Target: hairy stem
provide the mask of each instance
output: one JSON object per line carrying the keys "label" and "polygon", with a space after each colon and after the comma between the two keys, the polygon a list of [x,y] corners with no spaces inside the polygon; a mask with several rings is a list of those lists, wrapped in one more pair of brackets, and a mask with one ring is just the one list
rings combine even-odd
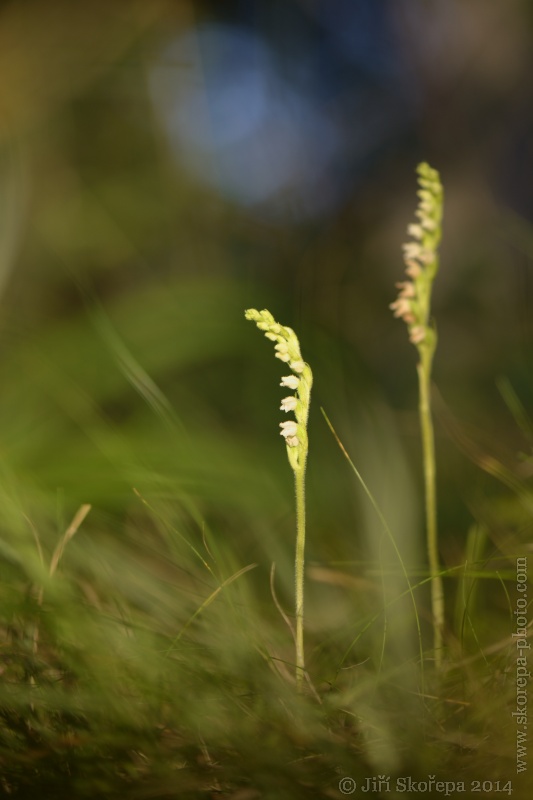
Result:
{"label": "hairy stem", "polygon": [[444,625],[444,599],[443,586],[439,562],[437,524],[436,497],[436,476],[434,434],[431,410],[430,389],[431,366],[433,353],[429,348],[425,348],[420,352],[421,358],[417,366],[419,381],[419,410],[422,439],[425,491],[426,527],[428,553],[431,582],[431,600],[434,637],[434,655],[436,668],[440,668],[442,661],[443,631]]}
{"label": "hairy stem", "polygon": [[295,603],[296,625],[296,679],[298,691],[301,691],[305,672],[304,639],[304,560],[306,527],[305,514],[305,461],[295,472],[296,513],[297,519],[297,529],[295,563]]}

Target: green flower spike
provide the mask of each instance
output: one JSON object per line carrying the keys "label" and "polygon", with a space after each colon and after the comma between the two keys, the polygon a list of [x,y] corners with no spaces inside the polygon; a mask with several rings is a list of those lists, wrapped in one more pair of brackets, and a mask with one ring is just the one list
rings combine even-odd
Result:
{"label": "green flower spike", "polygon": [[305,665],[303,639],[304,615],[304,563],[305,541],[305,473],[308,450],[307,424],[308,420],[312,382],[312,372],[310,366],[303,361],[297,336],[291,328],[278,324],[268,310],[249,309],[245,311],[246,319],[253,321],[269,340],[275,342],[275,356],[288,365],[293,374],[283,377],[280,385],[295,392],[295,394],[284,398],[281,403],[281,410],[287,413],[294,413],[295,419],[287,420],[280,423],[280,433],[284,437],[289,461],[295,477],[297,527],[295,569],[296,653],[296,679],[298,690],[301,690],[305,671]]}
{"label": "green flower spike", "polygon": [[444,598],[438,551],[436,503],[436,477],[435,454],[430,392],[432,363],[437,341],[436,330],[430,319],[432,285],[439,267],[437,248],[440,242],[443,207],[443,190],[438,172],[425,163],[417,167],[419,187],[419,204],[415,215],[419,221],[408,226],[408,233],[413,240],[403,245],[404,259],[408,280],[396,284],[400,290],[398,298],[390,306],[395,316],[404,320],[408,327],[410,341],[416,346],[419,356],[417,368],[419,381],[419,412],[423,446],[426,510],[426,527],[431,586],[435,663],[438,668],[442,662],[442,655],[444,620]]}

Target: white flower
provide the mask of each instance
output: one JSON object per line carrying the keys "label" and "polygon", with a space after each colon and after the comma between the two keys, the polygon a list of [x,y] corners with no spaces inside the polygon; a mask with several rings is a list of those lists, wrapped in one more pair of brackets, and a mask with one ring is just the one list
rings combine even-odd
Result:
{"label": "white flower", "polygon": [[287,436],[285,442],[286,440],[286,445],[290,447],[297,447],[299,444],[299,440],[297,436]]}
{"label": "white flower", "polygon": [[297,402],[297,398],[293,396],[289,396],[282,400],[280,410],[287,412],[292,411],[296,408]]}
{"label": "white flower", "polygon": [[410,281],[400,282],[396,283],[397,288],[401,289],[399,296],[403,298],[413,298],[416,296],[416,292],[414,284]]}
{"label": "white flower", "polygon": [[281,386],[289,388],[293,390],[297,389],[299,385],[299,380],[296,376],[290,375],[291,376],[286,376],[282,378],[280,385]]}
{"label": "white flower", "polygon": [[417,225],[419,224],[409,224],[407,229],[408,235],[420,240],[422,239],[424,234],[423,225]]}
{"label": "white flower", "polygon": [[407,315],[411,315],[411,305],[408,299],[403,297],[399,297],[399,298],[388,306],[394,311],[394,316],[399,318],[403,318]]}
{"label": "white flower", "polygon": [[425,339],[426,335],[426,328],[422,326],[415,326],[410,330],[410,334],[409,339],[413,344],[417,344],[421,342]]}
{"label": "white flower", "polygon": [[292,420],[280,423],[280,427],[281,429],[280,434],[285,437],[291,437],[296,436],[297,432],[297,423]]}
{"label": "white flower", "polygon": [[410,278],[415,279],[419,277],[422,273],[422,269],[419,264],[415,261],[409,259],[405,261],[406,265],[406,273]]}
{"label": "white flower", "polygon": [[305,367],[305,363],[301,360],[291,361],[290,366],[291,368],[294,372],[301,373],[304,371]]}
{"label": "white flower", "polygon": [[418,242],[410,242],[403,245],[402,248],[404,252],[404,258],[407,260],[415,259],[419,259],[423,253],[423,249]]}
{"label": "white flower", "polygon": [[293,356],[290,355],[290,350],[288,342],[284,341],[280,341],[275,346],[276,351],[275,356],[279,359],[284,362],[289,362]]}

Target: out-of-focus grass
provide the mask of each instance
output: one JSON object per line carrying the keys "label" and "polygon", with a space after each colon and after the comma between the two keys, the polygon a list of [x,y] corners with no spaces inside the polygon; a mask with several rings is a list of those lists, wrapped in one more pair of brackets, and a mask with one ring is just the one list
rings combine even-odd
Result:
{"label": "out-of-focus grass", "polygon": [[[513,554],[523,550],[526,520],[490,545],[472,536],[467,556],[457,561],[446,580],[449,596],[457,596],[455,641],[442,684],[427,661],[423,685],[415,623],[400,565],[367,498],[348,480],[345,509],[330,504],[347,465],[315,416],[318,446],[311,450],[310,544],[308,576],[307,659],[312,688],[303,699],[295,696],[292,640],[269,592],[270,561],[276,560],[276,593],[285,609],[292,608],[292,507],[282,443],[277,438],[275,415],[245,406],[263,388],[250,339],[241,331],[243,296],[238,286],[190,281],[120,301],[105,313],[88,300],[85,314],[16,347],[4,366],[6,385],[0,416],[3,422],[1,584],[3,674],[1,687],[3,786],[14,797],[37,791],[59,797],[86,796],[192,797],[211,792],[235,795],[246,787],[258,797],[338,796],[338,779],[378,774],[464,776],[499,779],[510,773],[513,754],[512,721],[501,723],[512,700],[510,621]],[[430,646],[430,618],[423,546],[411,532],[418,513],[417,484],[401,478],[406,466],[391,414],[374,403],[374,427],[358,430],[357,416],[340,421],[358,443],[358,458],[402,551],[421,613],[423,648]],[[54,575],[48,574],[53,553],[82,501],[93,507],[65,548]],[[230,383],[222,382],[212,404],[203,395],[226,362]],[[509,498],[498,513],[503,527],[514,502]],[[156,383],[172,369],[166,397]]]}

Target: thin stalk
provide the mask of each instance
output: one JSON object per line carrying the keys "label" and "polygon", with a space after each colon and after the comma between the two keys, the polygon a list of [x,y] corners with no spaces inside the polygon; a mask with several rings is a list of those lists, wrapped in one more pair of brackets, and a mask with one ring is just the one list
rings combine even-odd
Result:
{"label": "thin stalk", "polygon": [[305,461],[295,472],[296,513],[297,519],[297,529],[295,563],[295,603],[296,625],[296,680],[298,692],[302,690],[305,672],[304,637],[304,561],[306,528],[305,509]]}
{"label": "thin stalk", "polygon": [[421,358],[417,366],[419,382],[419,414],[422,439],[425,495],[426,530],[429,566],[431,581],[431,601],[434,638],[434,654],[436,667],[440,669],[442,662],[443,632],[444,624],[444,597],[438,550],[437,516],[436,501],[436,467],[434,433],[431,409],[430,386],[432,354],[431,348],[423,348],[420,353]]}

